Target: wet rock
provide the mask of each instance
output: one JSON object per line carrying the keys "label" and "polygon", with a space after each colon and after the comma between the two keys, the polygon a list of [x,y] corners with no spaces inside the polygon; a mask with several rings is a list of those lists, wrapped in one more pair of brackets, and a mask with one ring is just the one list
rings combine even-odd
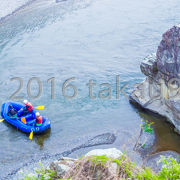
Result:
{"label": "wet rock", "polygon": [[180,29],[180,25],[178,25],[173,27],[163,34],[162,39],[158,47],[156,55],[154,54],[147,56],[140,66],[142,73],[146,74],[146,79],[136,87],[130,96],[130,101],[138,104],[144,108],[161,115],[167,117],[167,120],[175,126],[175,130],[180,133],[180,87]]}
{"label": "wet rock", "polygon": [[83,144],[80,144],[82,145],[76,147],[71,150],[71,153],[82,148],[93,147],[93,146],[102,145],[109,144],[113,144],[116,139],[116,136],[114,134],[110,133],[103,133],[105,134],[101,134],[94,137]]}
{"label": "wet rock", "polygon": [[98,135],[93,138],[89,140],[87,140],[89,141],[81,146],[85,147],[90,147],[98,145],[110,144],[114,143],[114,142],[116,139],[115,135],[111,133],[103,133],[105,134]]}
{"label": "wet rock", "polygon": [[111,157],[112,158],[117,159],[121,157],[123,153],[119,150],[115,148],[112,148],[108,149],[96,149],[89,152],[84,156],[90,156],[95,155],[99,156],[106,155],[107,157]]}
{"label": "wet rock", "polygon": [[167,158],[171,157],[177,160],[179,160],[180,159],[180,155],[178,153],[171,151],[161,151],[163,152],[159,152],[155,154],[149,156],[145,159],[144,166],[147,166],[154,170],[156,172],[160,171],[162,167],[162,163],[160,163],[161,157],[161,156],[165,156],[163,157]]}
{"label": "wet rock", "polygon": [[138,139],[135,145],[134,150],[139,152],[143,158],[145,157],[152,152],[154,147],[155,141],[155,135],[153,131],[153,133],[145,132],[142,128]]}

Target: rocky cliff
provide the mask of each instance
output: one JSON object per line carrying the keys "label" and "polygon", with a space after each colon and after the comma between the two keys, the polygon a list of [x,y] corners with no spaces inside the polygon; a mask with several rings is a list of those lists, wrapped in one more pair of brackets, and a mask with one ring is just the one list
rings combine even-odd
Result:
{"label": "rocky cliff", "polygon": [[130,96],[130,100],[137,103],[144,108],[159,114],[166,117],[168,121],[172,123],[175,127],[175,129],[180,135],[180,75],[180,25],[174,26],[162,35],[162,39],[157,49],[156,54],[152,54],[147,56],[143,61],[140,66],[142,72],[146,77],[146,79],[136,87]]}

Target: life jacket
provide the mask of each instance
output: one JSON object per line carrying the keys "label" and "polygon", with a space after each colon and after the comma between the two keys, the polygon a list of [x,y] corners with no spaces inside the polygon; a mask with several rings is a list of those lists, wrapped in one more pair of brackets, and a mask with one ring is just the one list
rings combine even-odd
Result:
{"label": "life jacket", "polygon": [[28,111],[32,111],[33,109],[33,107],[31,103],[29,101],[25,106],[25,107]]}
{"label": "life jacket", "polygon": [[43,118],[41,114],[40,116],[36,117],[36,124],[41,125],[43,121]]}

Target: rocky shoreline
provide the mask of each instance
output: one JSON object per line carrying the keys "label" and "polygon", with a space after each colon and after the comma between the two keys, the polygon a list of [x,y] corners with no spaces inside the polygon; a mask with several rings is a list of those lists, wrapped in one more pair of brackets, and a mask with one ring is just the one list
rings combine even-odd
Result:
{"label": "rocky shoreline", "polygon": [[[69,175],[72,174],[72,169],[76,168],[79,161],[78,159],[74,159],[66,157],[64,157],[60,159],[51,163],[50,168],[52,170],[56,171],[57,173],[58,178],[68,178]],[[166,151],[158,153],[149,156],[145,159],[144,164],[146,167],[150,167],[154,172],[156,172],[160,171],[162,167],[162,163],[158,163],[160,160],[162,156],[163,156],[168,159],[170,157],[171,157],[178,160],[179,156],[180,155],[176,153],[171,151]],[[107,149],[95,149],[89,152],[82,157],[84,158],[96,156],[105,156],[109,158],[118,159],[120,159],[124,154],[119,150],[115,148],[111,148]],[[117,174],[116,174],[118,169],[117,164],[113,163],[111,163],[106,166],[107,170],[108,168],[109,175],[112,179],[116,179]],[[100,173],[101,175],[104,173]],[[83,178],[87,178],[87,179],[89,178],[85,177]],[[88,172],[88,167],[87,170]]]}
{"label": "rocky shoreline", "polygon": [[[22,179],[26,180],[26,179],[30,180],[48,179],[56,180],[69,179],[78,180],[95,179],[99,179],[103,180],[107,179],[111,180],[128,179],[141,179],[147,177],[148,174],[155,178],[157,174],[163,167],[162,157],[168,160],[170,157],[178,160],[179,155],[173,152],[167,151],[169,152],[164,152],[158,153],[152,156],[148,157],[152,159],[151,163],[147,164],[148,168],[143,166],[139,167],[129,159],[127,155],[123,153],[119,150],[115,148],[110,148],[108,149],[96,149],[92,150],[81,157],[77,159],[67,157],[63,157],[59,159],[52,162],[49,166],[45,168],[42,165],[42,169],[38,171],[36,169],[36,174],[31,173],[27,175]],[[150,168],[152,164],[156,164],[155,168],[151,170]]]}

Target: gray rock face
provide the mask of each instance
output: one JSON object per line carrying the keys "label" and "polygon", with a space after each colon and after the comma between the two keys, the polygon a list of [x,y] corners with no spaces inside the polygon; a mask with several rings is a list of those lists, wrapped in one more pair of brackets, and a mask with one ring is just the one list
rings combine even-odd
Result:
{"label": "gray rock face", "polygon": [[130,100],[137,103],[142,106],[142,107],[166,117],[168,121],[172,123],[175,127],[175,130],[180,134],[180,25],[178,25],[173,27],[163,34],[162,39],[158,48],[156,54],[152,54],[146,57],[140,66],[142,73],[146,75],[146,79],[136,87],[130,96]]}
{"label": "gray rock face", "polygon": [[167,77],[172,78],[174,77],[179,78],[180,76],[180,25],[177,25],[168,30],[167,32],[163,34],[162,39],[159,46],[158,45],[157,54],[157,65],[158,69],[161,73]]}
{"label": "gray rock face", "polygon": [[158,72],[157,67],[157,62],[156,55],[154,54],[150,54],[152,55],[148,55],[143,61],[140,66],[142,73],[145,74],[145,75],[151,77],[152,79],[157,72]]}

